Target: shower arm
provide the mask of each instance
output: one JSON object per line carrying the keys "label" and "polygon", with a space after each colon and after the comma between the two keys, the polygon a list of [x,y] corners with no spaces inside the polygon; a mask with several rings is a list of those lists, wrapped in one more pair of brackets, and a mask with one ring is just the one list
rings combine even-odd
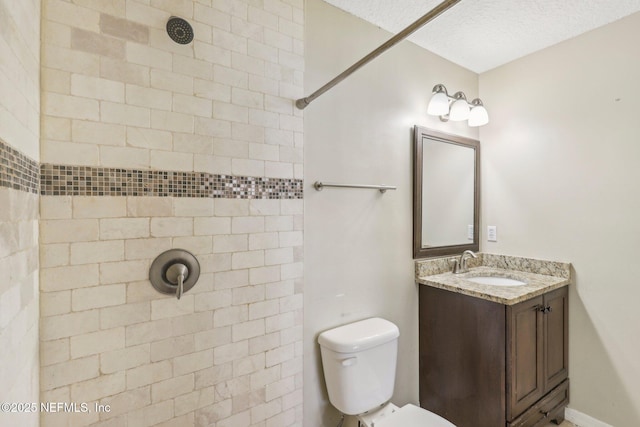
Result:
{"label": "shower arm", "polygon": [[295,104],[297,108],[301,110],[305,108],[314,100],[327,91],[339,83],[360,68],[387,50],[392,47],[429,22],[462,0],[445,0],[434,8],[371,52],[330,81],[307,97],[296,100]]}

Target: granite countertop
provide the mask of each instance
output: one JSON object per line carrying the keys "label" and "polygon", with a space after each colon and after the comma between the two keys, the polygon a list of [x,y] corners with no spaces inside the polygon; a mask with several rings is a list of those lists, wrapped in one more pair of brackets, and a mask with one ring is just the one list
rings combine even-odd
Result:
{"label": "granite countertop", "polygon": [[[420,284],[434,287],[507,305],[513,305],[553,290],[571,284],[571,265],[566,263],[490,254],[478,254],[478,258],[469,260],[469,272],[458,274],[451,273],[449,261],[459,257],[450,257],[431,260],[416,260],[416,282]],[[476,276],[492,276],[508,278],[523,281],[527,285],[515,286],[498,286],[475,283],[465,279]]]}

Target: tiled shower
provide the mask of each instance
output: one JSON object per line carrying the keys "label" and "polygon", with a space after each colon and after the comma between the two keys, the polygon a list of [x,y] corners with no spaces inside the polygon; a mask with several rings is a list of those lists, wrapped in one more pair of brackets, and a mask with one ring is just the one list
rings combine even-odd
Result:
{"label": "tiled shower", "polygon": [[[303,0],[129,0],[97,1],[31,0],[23,2],[0,1],[0,94],[0,277],[9,278],[0,283],[0,401],[86,403],[91,410],[15,413],[2,418],[0,425],[49,426],[285,426],[302,424],[302,312],[303,274],[302,113],[295,109],[292,101],[303,94]],[[148,279],[150,264],[157,255],[171,248],[183,248],[195,254],[201,265],[200,281],[180,299],[155,292]],[[194,27],[195,40],[189,45],[177,45],[166,35],[165,24],[172,15],[184,18]]]}

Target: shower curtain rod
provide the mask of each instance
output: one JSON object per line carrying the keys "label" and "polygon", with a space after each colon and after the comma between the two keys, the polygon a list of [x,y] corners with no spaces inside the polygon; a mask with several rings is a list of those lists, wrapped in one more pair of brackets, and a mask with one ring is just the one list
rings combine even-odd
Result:
{"label": "shower curtain rod", "polygon": [[402,40],[462,0],[445,0],[437,6],[404,29],[354,64],[330,81],[307,97],[296,100],[295,104],[298,109],[302,110],[318,97],[339,83],[360,68]]}

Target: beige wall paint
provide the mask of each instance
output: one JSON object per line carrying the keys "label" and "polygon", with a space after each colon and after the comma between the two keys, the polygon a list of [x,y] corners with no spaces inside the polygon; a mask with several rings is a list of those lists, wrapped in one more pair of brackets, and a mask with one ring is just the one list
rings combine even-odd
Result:
{"label": "beige wall paint", "polygon": [[570,288],[570,360],[571,400],[570,407],[616,427],[640,426],[640,367],[637,356],[640,351],[640,316],[636,301],[640,298],[637,268],[640,251],[640,192],[636,189],[640,176],[640,127],[637,120],[640,115],[640,61],[636,42],[640,37],[640,13],[629,17],[491,71],[480,75],[480,93],[491,115],[491,123],[479,131],[482,144],[483,225],[498,225],[498,243],[483,242],[483,251],[573,262],[576,284]]}
{"label": "beige wall paint", "polygon": [[[302,424],[302,279],[303,205],[301,200],[239,200],[206,198],[43,196],[41,214],[42,267],[41,278],[41,401],[98,403],[112,407],[110,412],[42,414],[42,425],[217,426],[286,426]],[[42,161],[48,163],[290,178],[302,178],[302,113],[294,109],[293,100],[302,94],[304,13],[302,0],[228,1],[77,1],[45,0],[43,4],[43,73]],[[147,279],[151,261],[169,248],[183,248],[195,253],[201,264],[201,279],[180,301],[155,291]],[[171,15],[182,16],[194,26],[195,41],[188,45],[177,45],[166,35],[165,24]]]}
{"label": "beige wall paint", "polygon": [[[0,402],[38,402],[39,392],[38,334],[38,195],[0,186]],[[39,160],[40,66],[40,0],[14,2],[7,0],[0,0],[0,140],[34,160]],[[39,417],[37,412],[0,414],[0,426],[37,426]]]}
{"label": "beige wall paint", "polygon": [[[425,114],[433,85],[443,83],[452,91],[462,90],[473,99],[477,93],[477,75],[461,68],[408,42],[403,42],[357,72],[305,108],[305,318],[304,327],[305,381],[305,426],[313,427],[337,425],[338,413],[329,403],[322,374],[316,337],[323,330],[368,317],[380,316],[395,322],[400,328],[400,349],[394,403],[418,403],[418,370],[417,289],[413,281],[412,240],[412,127],[418,125],[475,138],[478,131],[460,123],[443,123]],[[305,44],[305,93],[309,94],[392,36],[319,0],[307,0],[306,5]],[[318,192],[311,187],[315,180],[352,183],[397,185],[398,190],[383,194],[369,190],[329,189]]]}

